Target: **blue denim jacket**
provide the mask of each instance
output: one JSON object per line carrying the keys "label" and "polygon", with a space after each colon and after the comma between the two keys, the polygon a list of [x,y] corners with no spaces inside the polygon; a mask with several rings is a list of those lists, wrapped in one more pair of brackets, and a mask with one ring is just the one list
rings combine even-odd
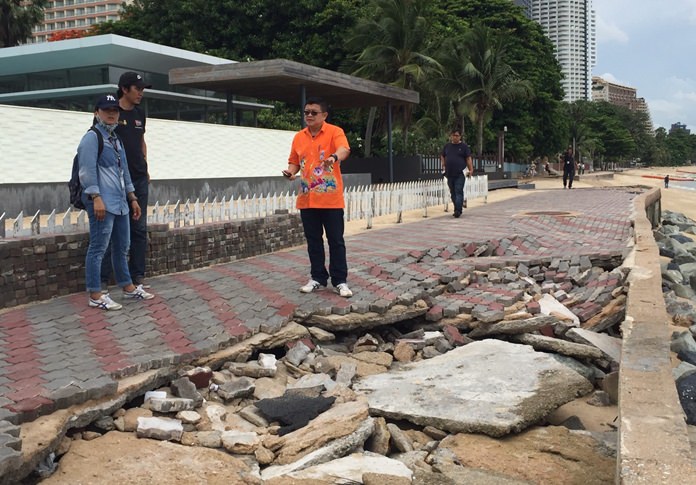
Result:
{"label": "blue denim jacket", "polygon": [[[122,144],[118,139],[115,139],[116,148],[109,139],[108,133],[98,125],[94,127],[102,134],[104,142],[102,154],[97,162],[98,148],[97,134],[90,130],[83,136],[77,150],[79,165],[79,178],[85,195],[100,194],[105,205],[106,211],[116,215],[124,215],[129,213],[129,205],[127,201],[127,193],[134,191],[127,164],[126,154]],[[87,203],[92,203],[88,199]]]}

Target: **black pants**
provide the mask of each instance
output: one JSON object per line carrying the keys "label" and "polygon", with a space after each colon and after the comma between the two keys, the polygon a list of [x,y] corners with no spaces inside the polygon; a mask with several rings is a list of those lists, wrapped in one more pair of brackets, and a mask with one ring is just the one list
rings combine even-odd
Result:
{"label": "black pants", "polygon": [[[302,209],[300,212],[304,230],[311,267],[311,278],[326,287],[330,275],[331,282],[334,287],[347,281],[348,269],[347,265],[345,244],[343,235],[344,231],[343,209]],[[323,236],[324,231],[328,242],[330,259],[328,273],[325,264],[325,252]]]}
{"label": "black pants", "polygon": [[563,184],[564,188],[568,185],[568,188],[572,188],[573,181],[575,173],[574,168],[564,167],[563,178]]}

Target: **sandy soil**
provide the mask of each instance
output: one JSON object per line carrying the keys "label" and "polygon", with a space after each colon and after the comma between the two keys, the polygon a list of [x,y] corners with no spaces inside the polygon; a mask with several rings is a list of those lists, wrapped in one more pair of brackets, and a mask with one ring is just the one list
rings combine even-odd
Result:
{"label": "sandy soil", "polygon": [[[106,483],[243,483],[236,471],[247,467],[241,463],[229,464],[230,471],[220,467],[221,459],[227,459],[226,454],[211,450],[197,450],[167,443],[155,442],[151,440],[138,440],[131,435],[121,435],[113,431],[104,437],[88,442],[75,442],[71,450],[62,460],[58,472],[45,483],[55,484]],[[578,416],[590,431],[607,431],[613,429],[618,412],[616,406],[598,408],[586,404],[587,396],[561,407],[552,417],[554,422],[561,422],[571,415]],[[645,178],[641,175],[652,173],[678,175],[674,169],[634,170],[616,174],[611,178],[590,174],[583,175],[574,185],[579,190],[590,187],[643,185],[653,187],[662,187],[662,180]],[[696,191],[681,190],[674,187],[662,191],[663,209],[681,212],[696,220]],[[491,192],[488,198],[489,203],[514,197],[522,197],[532,194],[534,190],[504,189]],[[563,190],[560,178],[538,177],[529,181],[536,185],[536,190]],[[395,224],[396,215],[374,218],[372,232]],[[346,234],[354,234],[365,230],[365,220],[347,223]],[[404,222],[415,222],[423,219],[423,210],[409,211],[403,215]],[[428,217],[451,217],[451,212],[444,213],[443,206],[428,209]],[[483,199],[470,202],[469,207],[476,207],[484,204]],[[502,449],[500,460],[506,460],[505,453]]]}

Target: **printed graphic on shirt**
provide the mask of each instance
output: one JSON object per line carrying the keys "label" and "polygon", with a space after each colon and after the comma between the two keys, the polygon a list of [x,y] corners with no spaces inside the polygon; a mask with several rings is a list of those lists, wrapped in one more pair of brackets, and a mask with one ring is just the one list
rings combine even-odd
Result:
{"label": "printed graphic on shirt", "polygon": [[308,176],[301,178],[301,193],[307,193],[311,192],[318,193],[326,193],[335,192],[337,189],[337,185],[336,178],[333,173],[333,167],[329,168],[326,168],[321,161],[316,165],[307,171],[305,171],[306,160],[303,158],[300,162],[300,170]]}

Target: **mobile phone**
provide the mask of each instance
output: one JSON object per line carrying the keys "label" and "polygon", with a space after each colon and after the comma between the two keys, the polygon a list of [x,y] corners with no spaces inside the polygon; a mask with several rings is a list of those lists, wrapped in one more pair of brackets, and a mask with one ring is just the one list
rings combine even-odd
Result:
{"label": "mobile phone", "polygon": [[292,174],[287,170],[282,170],[282,175],[287,178],[293,177],[292,176]]}

